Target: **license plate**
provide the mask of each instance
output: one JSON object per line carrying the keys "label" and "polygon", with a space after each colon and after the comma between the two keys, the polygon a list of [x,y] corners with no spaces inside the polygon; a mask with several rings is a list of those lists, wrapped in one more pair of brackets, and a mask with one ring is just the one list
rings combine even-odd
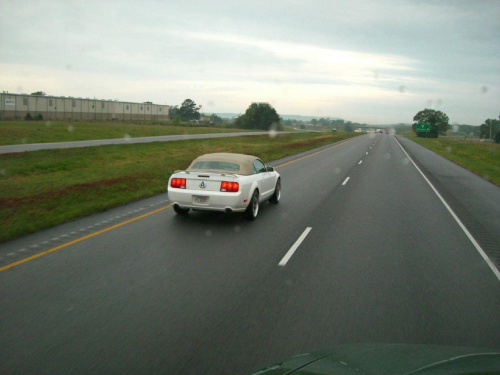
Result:
{"label": "license plate", "polygon": [[193,196],[193,202],[196,204],[208,204],[209,197],[207,196]]}

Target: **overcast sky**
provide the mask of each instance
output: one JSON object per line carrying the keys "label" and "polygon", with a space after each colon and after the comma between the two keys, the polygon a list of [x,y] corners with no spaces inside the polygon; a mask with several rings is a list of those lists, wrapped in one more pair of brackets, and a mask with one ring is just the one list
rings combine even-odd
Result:
{"label": "overcast sky", "polygon": [[486,119],[500,116],[500,1],[462,0],[436,1],[408,0],[404,1],[388,0],[275,1],[271,0],[133,1],[85,1],[1,0],[0,5],[0,90],[15,93],[29,93],[41,90],[49,95],[83,97],[136,102],[151,101],[158,104],[180,105],[187,97],[202,105],[205,113],[244,112],[252,102],[270,102],[282,116],[293,114],[322,117],[337,117],[370,124],[411,123],[414,115],[425,107],[440,110],[449,115],[450,123],[480,125]]}

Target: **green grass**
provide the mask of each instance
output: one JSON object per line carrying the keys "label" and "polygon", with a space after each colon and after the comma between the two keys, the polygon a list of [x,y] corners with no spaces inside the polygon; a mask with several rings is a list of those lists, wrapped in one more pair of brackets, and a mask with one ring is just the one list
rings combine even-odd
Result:
{"label": "green grass", "polygon": [[0,155],[0,242],[40,230],[80,217],[101,211],[142,198],[165,192],[168,178],[174,170],[186,168],[195,157],[201,154],[212,152],[232,152],[254,154],[266,161],[274,160],[354,136],[354,133],[299,133],[295,134],[281,134],[275,137],[263,136],[240,137],[128,145],[92,147],[76,149],[48,150]]}
{"label": "green grass", "polygon": [[239,132],[245,130],[225,127],[178,126],[161,123],[144,122],[140,123],[116,123],[108,121],[106,122],[60,120],[56,121],[0,121],[0,145],[12,145],[30,143],[44,143],[122,138],[190,134],[218,133],[223,132]]}
{"label": "green grass", "polygon": [[412,134],[404,134],[407,138],[450,160],[474,173],[500,187],[500,144],[486,142],[455,140],[444,137],[440,137],[436,139],[424,138],[417,137]]}

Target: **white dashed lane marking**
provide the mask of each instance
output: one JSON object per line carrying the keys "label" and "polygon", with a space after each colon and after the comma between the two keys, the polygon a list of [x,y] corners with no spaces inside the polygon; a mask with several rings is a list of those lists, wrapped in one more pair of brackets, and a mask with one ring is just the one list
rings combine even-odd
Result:
{"label": "white dashed lane marking", "polygon": [[285,255],[278,265],[281,266],[285,266],[289,260],[307,236],[311,230],[312,229],[311,227],[307,227],[300,237],[297,240],[294,244]]}

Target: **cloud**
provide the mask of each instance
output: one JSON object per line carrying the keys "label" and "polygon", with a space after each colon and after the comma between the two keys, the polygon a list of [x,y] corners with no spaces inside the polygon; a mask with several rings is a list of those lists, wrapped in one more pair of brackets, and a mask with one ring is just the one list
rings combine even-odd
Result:
{"label": "cloud", "polygon": [[141,2],[123,1],[27,1],[21,6],[13,0],[0,2],[0,33],[2,37],[1,69],[0,82],[1,89],[16,92],[20,86],[26,91],[42,90],[54,95],[112,98],[128,101],[149,100],[178,106],[187,96],[200,103],[213,103],[212,110],[222,112],[243,112],[252,101],[268,101],[276,104],[279,113],[322,114],[357,121],[411,122],[411,118],[430,101],[437,103],[440,99],[452,119],[457,114],[456,122],[479,123],[498,110],[500,79],[499,8],[495,2],[445,1],[398,1],[380,0],[367,2],[359,0],[270,2],[261,0],[247,1],[145,1]]}

